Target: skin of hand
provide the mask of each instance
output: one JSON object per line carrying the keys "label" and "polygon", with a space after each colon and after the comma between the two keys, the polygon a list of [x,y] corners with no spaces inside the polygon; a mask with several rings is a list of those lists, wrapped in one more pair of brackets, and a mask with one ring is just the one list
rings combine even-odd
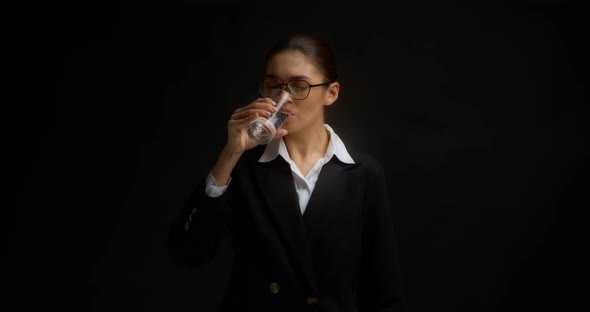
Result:
{"label": "skin of hand", "polygon": [[[276,111],[275,107],[276,103],[269,98],[259,98],[248,105],[235,110],[227,124],[228,138],[226,145],[226,149],[231,153],[240,154],[258,145],[248,136],[247,129],[248,124],[259,116],[263,116],[267,118]],[[284,136],[288,133],[287,130],[281,128],[275,134],[274,138],[279,138]]]}

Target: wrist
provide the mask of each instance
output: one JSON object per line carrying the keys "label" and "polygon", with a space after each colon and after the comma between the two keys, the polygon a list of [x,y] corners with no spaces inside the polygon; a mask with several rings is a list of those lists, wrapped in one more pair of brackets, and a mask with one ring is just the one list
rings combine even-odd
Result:
{"label": "wrist", "polygon": [[226,145],[222,150],[211,172],[213,177],[216,182],[217,186],[223,186],[228,184],[230,175],[242,154],[241,152],[234,152],[229,148]]}
{"label": "wrist", "polygon": [[230,147],[231,146],[225,145],[222,150],[221,153],[221,157],[222,157],[229,160],[232,159],[239,159],[243,153],[243,151],[240,151]]}

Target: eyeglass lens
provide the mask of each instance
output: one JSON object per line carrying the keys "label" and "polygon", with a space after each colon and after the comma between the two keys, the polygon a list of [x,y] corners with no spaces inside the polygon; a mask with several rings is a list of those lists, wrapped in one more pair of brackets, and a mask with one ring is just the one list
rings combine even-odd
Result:
{"label": "eyeglass lens", "polygon": [[[310,89],[310,84],[303,80],[290,80],[286,85],[288,92],[292,95],[293,99],[302,99],[306,98],[308,94]],[[260,90],[263,96],[268,97],[272,97],[278,95],[285,84],[282,83],[274,79],[265,79],[262,83]]]}

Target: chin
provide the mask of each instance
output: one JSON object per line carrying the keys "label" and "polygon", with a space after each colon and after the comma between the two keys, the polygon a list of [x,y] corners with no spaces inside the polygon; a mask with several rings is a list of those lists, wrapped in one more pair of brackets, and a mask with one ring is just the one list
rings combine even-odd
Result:
{"label": "chin", "polygon": [[285,124],[280,128],[283,129],[284,129],[288,131],[288,133],[290,133],[294,130],[291,129],[293,128],[289,126],[290,125]]}
{"label": "chin", "polygon": [[298,130],[296,126],[288,121],[286,122],[285,122],[281,128],[282,128],[288,131],[289,134],[292,133],[296,132]]}

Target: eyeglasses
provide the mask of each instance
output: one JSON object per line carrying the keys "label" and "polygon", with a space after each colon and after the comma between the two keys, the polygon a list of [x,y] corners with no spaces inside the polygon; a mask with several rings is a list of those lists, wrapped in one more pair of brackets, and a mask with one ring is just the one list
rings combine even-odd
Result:
{"label": "eyeglasses", "polygon": [[279,95],[281,90],[283,89],[290,93],[293,99],[298,100],[302,100],[308,97],[312,87],[328,85],[332,82],[325,82],[323,83],[310,85],[307,81],[303,80],[291,80],[286,83],[282,83],[276,79],[270,78],[265,78],[259,85],[259,90],[263,97],[273,97]]}

